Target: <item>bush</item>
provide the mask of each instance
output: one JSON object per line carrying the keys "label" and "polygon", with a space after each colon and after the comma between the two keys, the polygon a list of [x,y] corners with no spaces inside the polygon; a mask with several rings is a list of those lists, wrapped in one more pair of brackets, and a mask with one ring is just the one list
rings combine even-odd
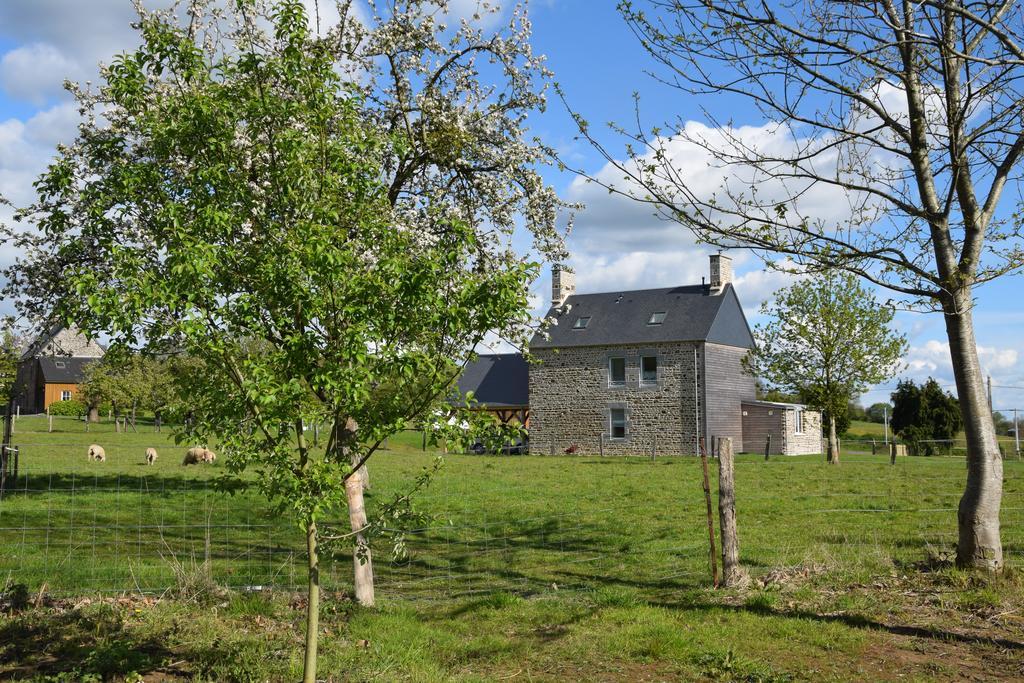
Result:
{"label": "bush", "polygon": [[74,417],[78,417],[84,414],[86,410],[86,406],[83,402],[75,399],[57,401],[49,405],[49,413],[55,416]]}

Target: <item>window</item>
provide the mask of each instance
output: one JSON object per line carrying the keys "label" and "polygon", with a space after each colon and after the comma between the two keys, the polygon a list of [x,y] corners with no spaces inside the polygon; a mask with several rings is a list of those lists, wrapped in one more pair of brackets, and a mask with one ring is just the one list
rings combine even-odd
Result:
{"label": "window", "polygon": [[804,433],[804,412],[802,408],[798,408],[794,410],[794,433],[799,435]]}
{"label": "window", "polygon": [[572,329],[585,329],[588,325],[591,318],[590,316],[581,316],[583,317],[578,317]]}
{"label": "window", "polygon": [[621,439],[626,437],[627,432],[626,413],[625,408],[610,408],[610,434],[611,438]]}
{"label": "window", "polygon": [[665,312],[653,312],[650,317],[647,324],[650,325],[659,325],[663,323],[666,317],[667,313]]}
{"label": "window", "polygon": [[641,356],[641,383],[646,384],[652,384],[657,383],[658,377],[658,369],[657,356]]}
{"label": "window", "polygon": [[625,375],[626,361],[624,357],[613,357],[609,359],[609,384],[614,385],[625,385]]}
{"label": "window", "polygon": [[71,400],[72,396],[72,392],[69,390],[62,390],[61,393],[61,401],[67,401]]}

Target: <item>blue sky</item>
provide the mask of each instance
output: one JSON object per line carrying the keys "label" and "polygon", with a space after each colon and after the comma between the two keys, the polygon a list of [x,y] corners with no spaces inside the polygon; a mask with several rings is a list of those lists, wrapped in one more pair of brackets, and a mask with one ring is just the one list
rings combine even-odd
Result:
{"label": "blue sky", "polygon": [[[133,45],[129,23],[133,16],[130,0],[4,0],[0,5],[0,192],[19,205],[31,199],[31,180],[42,169],[57,143],[73,139],[77,112],[60,86],[63,79],[95,79],[97,62]],[[645,122],[652,124],[677,116],[704,124],[700,106],[732,115],[735,124],[757,126],[765,122],[722,98],[694,101],[655,85],[643,71],[652,65],[616,11],[614,0],[536,0],[529,5],[534,28],[534,51],[544,55],[574,107],[595,126],[611,120],[629,120],[633,115],[633,91],[641,93]],[[545,177],[566,199],[585,202],[569,242],[580,292],[692,284],[707,274],[707,248],[698,248],[683,228],[654,219],[647,209],[579,182],[571,173],[548,169]],[[1024,278],[1016,276],[979,290],[975,317],[982,365],[993,377],[996,409],[1024,408],[1024,390],[1005,387],[1024,387]],[[934,314],[899,313],[896,323],[908,336],[911,346],[904,375],[920,380],[930,375],[953,388],[942,317]],[[585,144],[574,141],[575,126],[556,98],[551,100],[548,112],[532,119],[532,130],[573,164],[595,174],[605,161]],[[737,289],[753,324],[759,303],[787,281],[783,275],[764,271],[760,260],[739,251],[733,255],[737,270]],[[549,282],[546,274],[533,288],[538,309],[547,304]],[[453,13],[470,14],[476,0],[453,0]],[[867,403],[887,399],[888,385],[874,389],[862,399]],[[1006,194],[1006,203],[1017,202],[1021,192],[1016,187]],[[10,260],[12,253],[0,253],[2,263]]]}

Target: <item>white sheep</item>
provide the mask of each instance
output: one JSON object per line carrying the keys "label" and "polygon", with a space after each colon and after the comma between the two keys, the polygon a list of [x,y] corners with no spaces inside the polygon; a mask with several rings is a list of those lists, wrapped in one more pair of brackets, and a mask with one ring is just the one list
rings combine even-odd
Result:
{"label": "white sheep", "polygon": [[105,451],[101,446],[95,444],[89,446],[87,457],[88,461],[105,462],[106,458]]}
{"label": "white sheep", "polygon": [[148,465],[153,465],[158,457],[156,449],[150,447],[145,450],[145,458]]}
{"label": "white sheep", "polygon": [[188,465],[204,463],[210,464],[215,461],[216,457],[214,452],[204,447],[193,447],[188,450],[183,461],[183,465]]}

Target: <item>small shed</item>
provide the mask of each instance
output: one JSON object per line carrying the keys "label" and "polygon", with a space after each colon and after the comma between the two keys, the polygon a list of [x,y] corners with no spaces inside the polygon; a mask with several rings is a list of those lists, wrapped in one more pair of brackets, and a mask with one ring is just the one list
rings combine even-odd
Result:
{"label": "small shed", "polygon": [[743,400],[742,404],[743,451],[763,453],[767,447],[769,453],[779,455],[794,455],[817,454],[822,452],[821,412],[807,409],[805,405],[757,400]]}
{"label": "small shed", "polygon": [[467,365],[458,381],[460,397],[472,391],[473,396],[472,409],[492,412],[504,425],[514,420],[525,426],[529,425],[529,366],[522,354],[517,353],[481,355],[475,360]]}

